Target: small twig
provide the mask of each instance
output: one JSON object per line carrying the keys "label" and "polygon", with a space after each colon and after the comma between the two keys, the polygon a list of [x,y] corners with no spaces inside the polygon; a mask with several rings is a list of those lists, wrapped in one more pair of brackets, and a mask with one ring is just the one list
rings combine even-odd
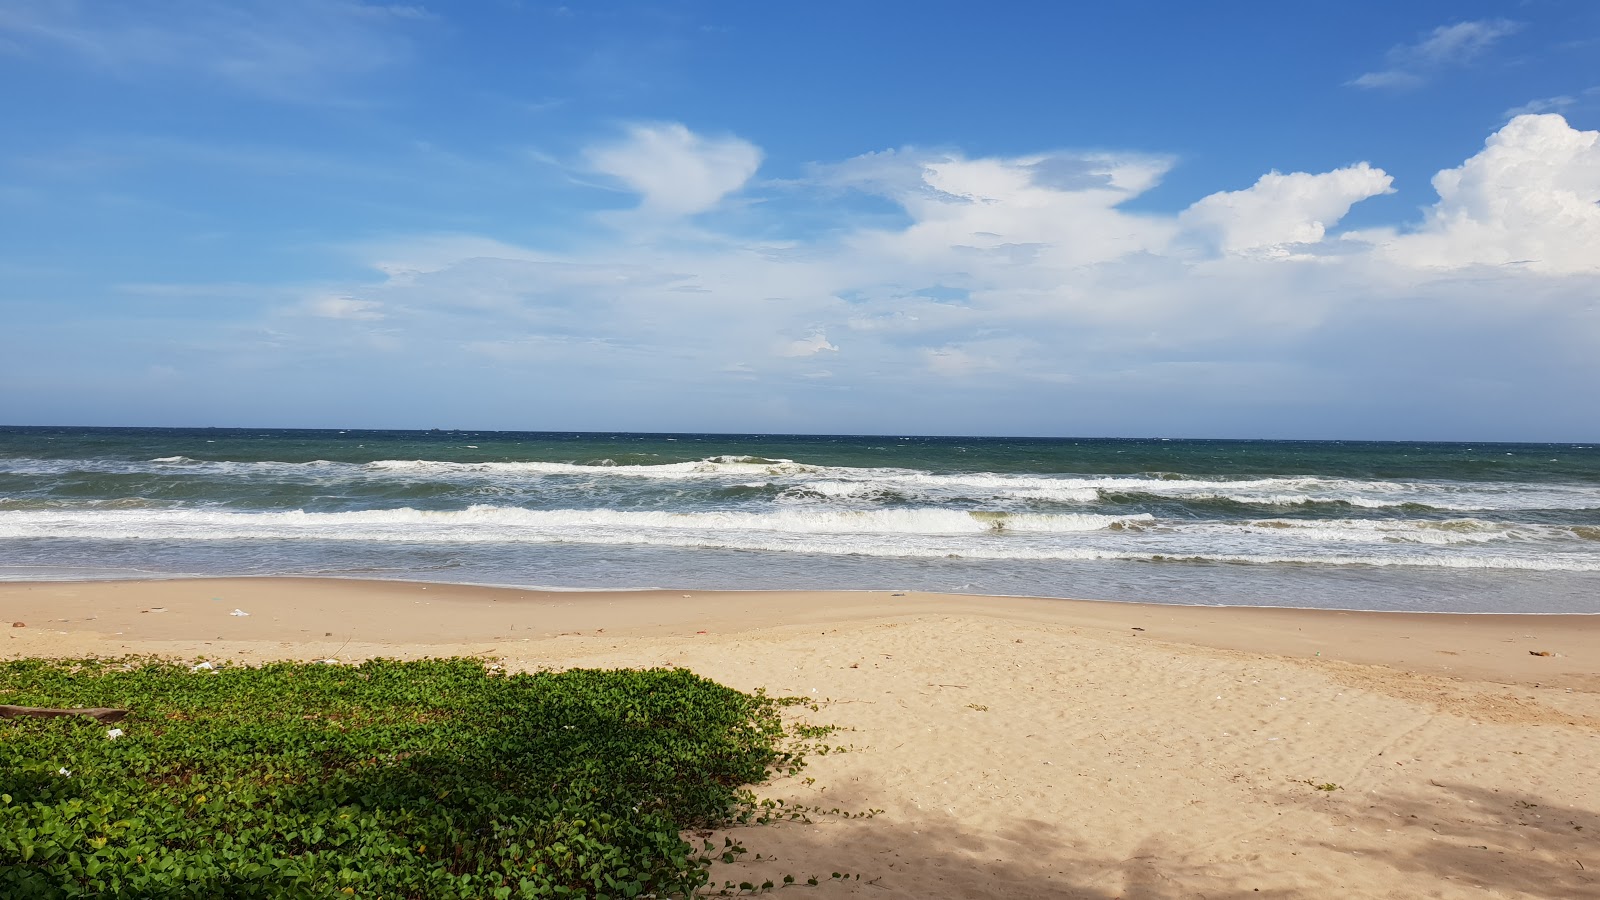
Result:
{"label": "small twig", "polygon": [[115,723],[130,715],[128,710],[109,708],[39,708],[8,705],[0,705],[0,718],[23,717],[38,717],[42,718],[74,716],[83,716],[95,719],[103,724]]}
{"label": "small twig", "polygon": [[945,684],[930,683],[926,686],[929,686],[959,688],[966,688],[969,686],[962,684]]}

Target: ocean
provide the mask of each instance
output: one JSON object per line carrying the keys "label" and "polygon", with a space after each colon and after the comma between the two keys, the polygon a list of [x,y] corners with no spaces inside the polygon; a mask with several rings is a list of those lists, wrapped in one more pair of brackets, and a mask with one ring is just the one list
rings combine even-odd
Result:
{"label": "ocean", "polygon": [[588,589],[604,588],[918,590],[1203,604],[1506,613],[1600,613],[1600,446],[1545,444],[420,431],[2,427],[0,431],[0,581],[225,575],[309,575]]}

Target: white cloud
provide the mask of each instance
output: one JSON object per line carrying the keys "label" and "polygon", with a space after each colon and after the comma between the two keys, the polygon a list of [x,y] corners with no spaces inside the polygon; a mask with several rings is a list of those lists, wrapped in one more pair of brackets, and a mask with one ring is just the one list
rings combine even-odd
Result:
{"label": "white cloud", "polygon": [[830,352],[838,352],[838,347],[829,342],[824,332],[817,331],[804,338],[791,341],[781,349],[780,355],[787,357],[809,357],[825,351]]}
{"label": "white cloud", "polygon": [[947,265],[959,272],[1013,266],[1022,257],[1047,266],[1073,266],[1097,263],[1164,246],[1176,231],[1169,220],[1123,212],[1119,205],[1156,185],[1172,161],[1138,154],[1075,153],[1066,152],[1010,158],[971,159],[953,154],[924,154],[908,150],[849,161],[823,176],[831,184],[853,186],[888,198],[900,205],[913,221],[909,229],[868,229],[857,234],[853,241],[860,252],[916,265]]}
{"label": "white cloud", "polygon": [[304,306],[305,311],[312,316],[323,318],[353,320],[379,320],[385,318],[381,303],[342,295],[325,295],[309,299]]}
{"label": "white cloud", "polygon": [[1189,207],[1178,218],[1184,226],[1208,237],[1225,253],[1260,252],[1286,254],[1285,245],[1318,243],[1324,239],[1328,228],[1340,221],[1354,203],[1392,191],[1392,178],[1382,170],[1363,163],[1321,174],[1273,172],[1263,176],[1249,189],[1211,194]]}
{"label": "white cloud", "polygon": [[951,345],[927,348],[922,351],[923,362],[927,371],[935,375],[956,379],[997,372],[1005,368],[1004,362],[989,352],[987,346]]}
{"label": "white cloud", "polygon": [[385,273],[394,283],[408,283],[420,275],[440,271],[473,259],[535,260],[540,258],[540,254],[499,240],[470,234],[435,234],[414,236],[402,240],[353,246],[351,251],[363,258],[374,268]]}
{"label": "white cloud", "polygon": [[1463,22],[1435,28],[1426,38],[1414,46],[1402,49],[1401,55],[1404,59],[1425,65],[1440,65],[1464,63],[1475,57],[1497,40],[1516,31],[1520,26],[1516,23],[1500,19]]}
{"label": "white cloud", "polygon": [[1389,88],[1398,89],[1418,87],[1425,83],[1425,79],[1419,75],[1405,70],[1385,70],[1365,73],[1347,82],[1347,85],[1371,89],[1382,89]]}
{"label": "white cloud", "polygon": [[1387,55],[1388,68],[1363,74],[1347,83],[1353,86],[1373,89],[1414,87],[1421,85],[1442,69],[1469,64],[1498,40],[1518,31],[1520,24],[1502,19],[1487,19],[1440,26],[1427,33],[1417,43],[1392,47]]}
{"label": "white cloud", "polygon": [[1575,97],[1568,95],[1559,95],[1551,97],[1535,99],[1507,110],[1503,115],[1508,119],[1516,118],[1521,115],[1536,114],[1559,111],[1572,106],[1578,101]]}
{"label": "white cloud", "polygon": [[679,217],[706,211],[743,186],[758,169],[763,154],[755,145],[736,137],[709,138],[695,133],[679,123],[633,124],[623,140],[591,148],[586,155],[593,170],[614,177],[641,196],[639,211],[656,216]]}
{"label": "white cloud", "polygon": [[[1195,433],[1207,426],[1200,410],[1271,402],[1282,410],[1344,408],[1359,425],[1375,394],[1396,405],[1454,390],[1445,375],[1459,358],[1492,351],[1499,373],[1560,371],[1568,384],[1600,378],[1600,312],[1597,136],[1553,116],[1519,117],[1489,139],[1483,151],[1434,179],[1440,197],[1413,226],[1338,232],[1351,205],[1390,190],[1391,176],[1366,162],[1320,173],[1276,174],[1202,198],[1180,213],[1130,213],[1125,202],[1157,183],[1171,162],[1138,154],[1064,152],[987,158],[909,149],[849,159],[748,208],[737,234],[704,227],[595,232],[558,251],[463,234],[422,236],[355,248],[375,272],[371,283],[330,286],[318,295],[321,313],[350,319],[384,315],[384,332],[404,339],[425,371],[395,373],[437,391],[467,387],[486,370],[533,383],[572,385],[550,401],[595,427],[733,427],[763,430],[932,430],[959,417],[970,429],[1102,431],[1146,408]],[[814,201],[826,224],[807,235],[768,240],[789,211],[778,204]],[[337,328],[283,339],[290,350],[321,340],[324,354],[355,353]],[[900,214],[858,213],[838,191],[859,190],[893,201]],[[1536,406],[1467,406],[1463,415],[1528,416]],[[668,208],[701,210],[727,193],[709,188]],[[1059,425],[1039,424],[1038,410],[1063,410]],[[1340,432],[1339,422],[1318,420],[1317,434]]]}
{"label": "white cloud", "polygon": [[1377,244],[1382,256],[1412,266],[1451,269],[1473,266],[1518,266],[1546,274],[1600,272],[1600,132],[1575,130],[1558,114],[1518,116],[1487,139],[1484,149],[1458,167],[1441,171],[1432,179],[1439,199],[1416,230],[1380,229],[1349,235],[1351,239]]}

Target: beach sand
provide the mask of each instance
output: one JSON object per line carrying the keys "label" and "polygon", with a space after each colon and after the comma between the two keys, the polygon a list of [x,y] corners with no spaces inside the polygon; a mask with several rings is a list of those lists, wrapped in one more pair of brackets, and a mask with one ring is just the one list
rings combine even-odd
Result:
{"label": "beach sand", "polygon": [[878,592],[564,593],[403,583],[302,579],[226,579],[155,582],[2,584],[0,605],[5,657],[146,654],[256,662],[263,660],[474,655],[498,657],[510,668],[682,666],[734,687],[817,699],[806,719],[842,727],[829,741],[848,751],[813,757],[804,773],[761,787],[760,795],[828,810],[882,813],[737,829],[750,854],[713,872],[719,882],[822,877],[816,897],[1534,897],[1600,897],[1600,616],[1463,616],[1153,605]]}

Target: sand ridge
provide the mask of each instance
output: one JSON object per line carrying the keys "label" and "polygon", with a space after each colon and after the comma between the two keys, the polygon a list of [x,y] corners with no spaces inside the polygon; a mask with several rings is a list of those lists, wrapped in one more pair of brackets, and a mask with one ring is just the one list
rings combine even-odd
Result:
{"label": "sand ridge", "polygon": [[[882,812],[866,820],[814,814],[814,822],[737,830],[752,853],[715,874],[735,882],[821,875],[817,897],[1600,897],[1600,695],[1596,617],[1416,616],[1109,604],[883,593],[555,594],[370,582],[286,579],[242,579],[155,583],[0,585],[0,619],[32,621],[4,642],[6,656],[147,653],[242,660],[484,654],[521,668],[680,665],[736,687],[816,699],[806,718],[842,727],[829,741],[849,750],[813,758],[807,771],[764,787],[762,795],[816,808]],[[833,884],[835,870],[862,878]]]}

